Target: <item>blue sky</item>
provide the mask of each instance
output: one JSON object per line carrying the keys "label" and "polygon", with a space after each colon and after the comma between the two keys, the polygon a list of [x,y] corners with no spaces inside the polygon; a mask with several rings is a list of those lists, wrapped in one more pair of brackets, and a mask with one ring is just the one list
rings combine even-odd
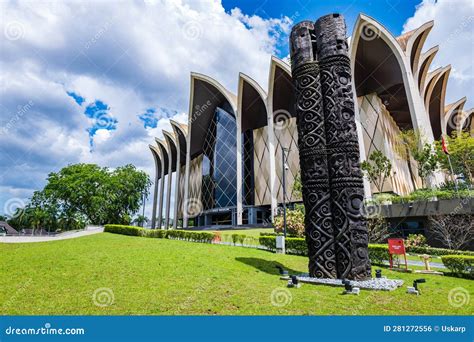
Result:
{"label": "blue sky", "polygon": [[[154,177],[154,162],[147,146],[163,136],[162,129],[171,130],[169,118],[185,123],[189,104],[190,72],[199,72],[215,78],[236,94],[239,71],[246,74],[267,88],[269,64],[272,54],[284,58],[288,55],[288,35],[293,24],[303,20],[315,20],[322,15],[339,11],[346,17],[349,36],[359,13],[365,13],[380,22],[395,36],[433,19],[436,23],[426,42],[424,50],[439,44],[440,49],[433,63],[433,68],[452,64],[447,93],[448,103],[458,99],[474,88],[474,73],[472,63],[474,56],[474,0],[315,1],[301,0],[286,1],[182,0],[130,1],[49,1],[0,1],[0,38],[0,214],[8,213],[25,203],[34,191],[42,188],[48,174],[72,163],[94,163],[112,168],[131,163]],[[467,109],[473,106],[473,99],[468,99]]]}
{"label": "blue sky", "polygon": [[[329,13],[336,12],[343,14],[346,20],[349,36],[360,12],[373,17],[382,23],[393,34],[398,35],[402,32],[403,26],[407,18],[411,17],[415,12],[415,7],[421,2],[414,0],[377,0],[373,1],[355,0],[338,1],[334,0],[315,1],[311,0],[284,0],[280,1],[262,0],[255,1],[249,0],[223,0],[222,3],[227,12],[236,7],[241,9],[247,15],[257,15],[263,18],[276,18],[284,16],[291,18],[296,22],[309,19],[314,20],[321,16]],[[287,43],[281,46],[281,55],[284,56],[288,55],[288,50]]]}

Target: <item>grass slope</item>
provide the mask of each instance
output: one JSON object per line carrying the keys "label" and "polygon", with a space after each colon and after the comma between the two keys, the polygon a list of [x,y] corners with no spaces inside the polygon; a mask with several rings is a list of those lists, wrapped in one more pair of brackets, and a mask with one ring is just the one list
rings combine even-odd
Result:
{"label": "grass slope", "polygon": [[[425,277],[428,283],[420,285],[424,294],[417,296],[405,294],[406,286],[393,292],[381,292],[361,291],[361,296],[343,296],[340,288],[304,284],[300,289],[288,289],[292,299],[290,303],[280,307],[272,305],[271,294],[274,289],[282,288],[286,291],[284,281],[280,280],[274,265],[277,261],[292,272],[305,272],[307,268],[307,258],[298,256],[278,255],[254,249],[159,239],[131,237],[105,233],[75,239],[51,242],[23,244],[0,244],[0,285],[0,315],[20,314],[33,315],[66,314],[123,315],[136,314],[237,314],[268,314],[321,315],[336,314],[361,315],[436,314],[447,315],[474,314],[472,302],[458,308],[449,305],[448,294],[451,289],[461,287],[474,295],[474,281],[440,276],[424,276],[383,271],[389,277],[404,279],[408,285],[416,278]],[[95,306],[91,297],[97,288],[111,288],[115,299],[112,305],[104,307]]]}

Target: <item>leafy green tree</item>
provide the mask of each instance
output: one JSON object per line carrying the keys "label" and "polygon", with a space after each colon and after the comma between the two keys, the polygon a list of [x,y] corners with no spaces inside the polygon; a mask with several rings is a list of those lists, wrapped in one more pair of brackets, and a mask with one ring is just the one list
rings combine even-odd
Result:
{"label": "leafy green tree", "polygon": [[138,215],[133,221],[136,225],[143,227],[149,220],[146,216],[142,215]]}
{"label": "leafy green tree", "polygon": [[97,224],[115,223],[124,224],[130,224],[130,218],[138,212],[142,204],[143,199],[147,197],[151,183],[149,177],[145,172],[138,170],[132,165],[127,165],[111,170],[92,164],[76,164],[65,167],[58,172],[53,172],[48,175],[47,184],[42,191],[36,191],[25,208],[18,211],[8,222],[13,226],[19,228],[43,228],[49,231],[81,229],[88,223]]}
{"label": "leafy green tree", "polygon": [[[462,133],[453,132],[452,137],[446,137],[446,141],[454,173],[457,174],[463,174],[470,184],[474,184],[474,137],[467,132],[460,132]],[[441,168],[451,174],[448,157],[441,149],[441,141],[436,141],[436,149],[437,155]]]}
{"label": "leafy green tree", "polygon": [[414,153],[413,158],[417,161],[418,165],[418,174],[422,180],[424,188],[426,185],[426,179],[434,172],[438,169],[438,157],[432,145],[428,143],[425,143],[422,148]]}
{"label": "leafy green tree", "polygon": [[361,163],[361,168],[365,173],[369,181],[373,183],[379,192],[383,191],[384,184],[387,178],[390,174],[392,167],[390,160],[380,151],[376,150],[370,154],[369,158]]}

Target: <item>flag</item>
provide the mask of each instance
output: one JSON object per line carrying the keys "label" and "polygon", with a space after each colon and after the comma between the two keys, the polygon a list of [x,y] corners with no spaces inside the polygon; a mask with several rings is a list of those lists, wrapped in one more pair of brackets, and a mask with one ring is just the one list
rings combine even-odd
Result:
{"label": "flag", "polygon": [[444,137],[442,137],[442,151],[447,155],[449,155],[449,152],[447,148],[446,142]]}

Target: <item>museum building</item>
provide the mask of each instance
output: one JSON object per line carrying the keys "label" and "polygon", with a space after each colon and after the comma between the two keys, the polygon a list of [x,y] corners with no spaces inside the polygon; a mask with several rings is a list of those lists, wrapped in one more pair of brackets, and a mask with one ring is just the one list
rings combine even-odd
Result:
{"label": "museum building", "polygon": [[[264,89],[248,75],[238,74],[238,91],[235,95],[223,87],[217,80],[199,73],[191,73],[188,125],[170,120],[173,132],[163,131],[163,139],[157,139],[150,147],[155,163],[156,173],[153,197],[153,213],[152,228],[165,227],[196,227],[216,229],[229,226],[262,226],[270,222],[284,202],[290,206],[301,202],[300,193],[293,186],[299,174],[298,136],[295,113],[295,98],[290,65],[273,56],[270,64],[268,89]],[[379,150],[392,161],[391,177],[385,184],[383,191],[403,195],[422,187],[415,161],[400,158],[396,152],[397,139],[402,130],[415,129],[429,144],[455,131],[465,130],[474,133],[474,109],[464,110],[465,96],[452,104],[445,104],[445,95],[451,66],[444,66],[431,71],[430,67],[438,50],[437,46],[424,50],[423,45],[434,23],[429,22],[396,38],[374,19],[361,14],[356,23],[350,42],[350,53],[361,160],[365,160],[374,150]],[[363,187],[367,198],[377,190],[366,181]],[[445,180],[444,174],[436,173],[431,180],[435,186]],[[171,209],[171,196],[175,202]]]}

